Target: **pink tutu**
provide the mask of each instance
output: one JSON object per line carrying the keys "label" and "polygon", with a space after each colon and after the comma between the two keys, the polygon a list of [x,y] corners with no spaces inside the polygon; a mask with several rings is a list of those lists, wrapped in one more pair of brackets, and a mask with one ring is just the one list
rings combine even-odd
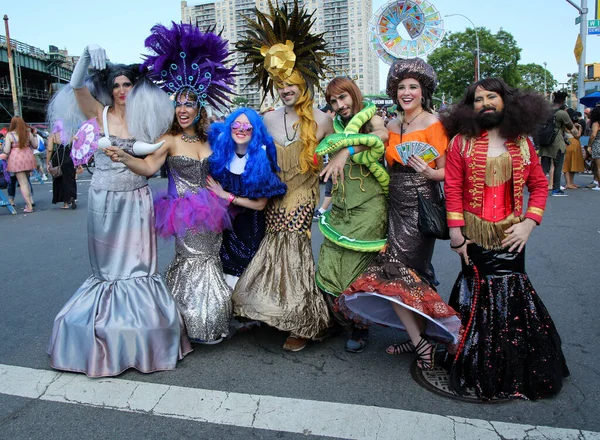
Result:
{"label": "pink tutu", "polygon": [[166,238],[174,235],[183,237],[188,230],[200,231],[207,230],[215,232],[219,232],[232,227],[231,214],[228,210],[228,202],[206,189],[201,189],[196,193],[186,192],[183,197],[175,197],[167,193],[162,193],[155,196],[155,224],[157,232],[161,237]]}

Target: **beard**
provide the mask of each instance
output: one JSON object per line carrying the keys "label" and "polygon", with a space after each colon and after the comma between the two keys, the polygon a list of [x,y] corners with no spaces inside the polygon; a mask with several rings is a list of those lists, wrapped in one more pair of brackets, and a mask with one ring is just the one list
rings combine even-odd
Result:
{"label": "beard", "polygon": [[486,130],[498,127],[502,123],[504,116],[504,110],[500,111],[486,112],[483,111],[476,114],[476,121],[481,128]]}

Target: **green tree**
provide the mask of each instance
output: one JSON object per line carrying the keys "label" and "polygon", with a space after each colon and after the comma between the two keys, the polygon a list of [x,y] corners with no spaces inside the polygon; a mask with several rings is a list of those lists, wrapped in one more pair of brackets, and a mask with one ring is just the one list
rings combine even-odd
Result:
{"label": "green tree", "polygon": [[530,64],[519,65],[518,67],[521,78],[520,88],[531,89],[543,94],[544,93],[548,93],[555,89],[558,83],[551,73],[541,65],[534,63],[528,63]]}
{"label": "green tree", "polygon": [[[447,33],[439,47],[434,50],[428,57],[428,61],[433,67],[438,75],[439,83],[438,94],[444,93],[447,99],[452,98],[454,103],[462,97],[466,89],[474,80],[476,48],[476,37],[475,30],[471,28],[463,32]],[[483,27],[477,27],[480,43],[480,78],[495,76],[502,77],[510,86],[518,86],[521,80],[518,66],[521,50],[517,45],[513,35],[501,29],[495,34]]]}
{"label": "green tree", "polygon": [[233,108],[244,107],[249,103],[249,100],[246,98],[241,96],[237,96],[232,100],[232,104]]}

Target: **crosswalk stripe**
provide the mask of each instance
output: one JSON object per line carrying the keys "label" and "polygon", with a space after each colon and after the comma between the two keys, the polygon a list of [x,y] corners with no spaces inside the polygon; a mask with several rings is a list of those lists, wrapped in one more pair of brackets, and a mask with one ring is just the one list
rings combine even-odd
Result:
{"label": "crosswalk stripe", "polygon": [[166,385],[112,378],[92,379],[80,374],[65,373],[0,364],[0,393],[9,395],[55,402],[84,405],[127,412],[133,412],[200,422],[346,439],[375,440],[399,439],[420,440],[432,438],[443,439],[593,439],[600,440],[600,433],[579,430],[498,422],[422,413],[388,408],[237,393]]}

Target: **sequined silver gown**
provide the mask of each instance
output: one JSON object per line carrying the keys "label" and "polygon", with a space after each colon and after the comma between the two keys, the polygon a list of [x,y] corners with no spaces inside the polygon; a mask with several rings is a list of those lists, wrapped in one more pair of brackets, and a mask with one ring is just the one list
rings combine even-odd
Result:
{"label": "sequined silver gown", "polygon": [[[219,255],[222,239],[222,233],[205,230],[189,230],[185,235],[176,237],[176,254],[166,273],[167,283],[184,318],[190,338],[209,342],[227,336],[232,311],[231,300],[231,289],[225,282]],[[170,185],[174,185],[179,197],[184,197],[186,193],[193,193],[206,188],[206,180],[209,169],[208,159],[199,160],[184,156],[170,156],[167,160],[170,178]]]}
{"label": "sequined silver gown", "polygon": [[[145,373],[174,369],[177,361],[191,350],[182,319],[164,280],[158,272],[157,245],[152,197],[146,178],[134,174],[121,163],[114,163],[100,151],[95,154],[96,168],[89,191],[88,204],[88,245],[92,274],[64,306],[55,319],[48,350],[52,367],[60,370],[81,372],[93,377],[117,375],[130,367]],[[134,139],[121,139],[110,135],[111,144],[130,151]]]}

